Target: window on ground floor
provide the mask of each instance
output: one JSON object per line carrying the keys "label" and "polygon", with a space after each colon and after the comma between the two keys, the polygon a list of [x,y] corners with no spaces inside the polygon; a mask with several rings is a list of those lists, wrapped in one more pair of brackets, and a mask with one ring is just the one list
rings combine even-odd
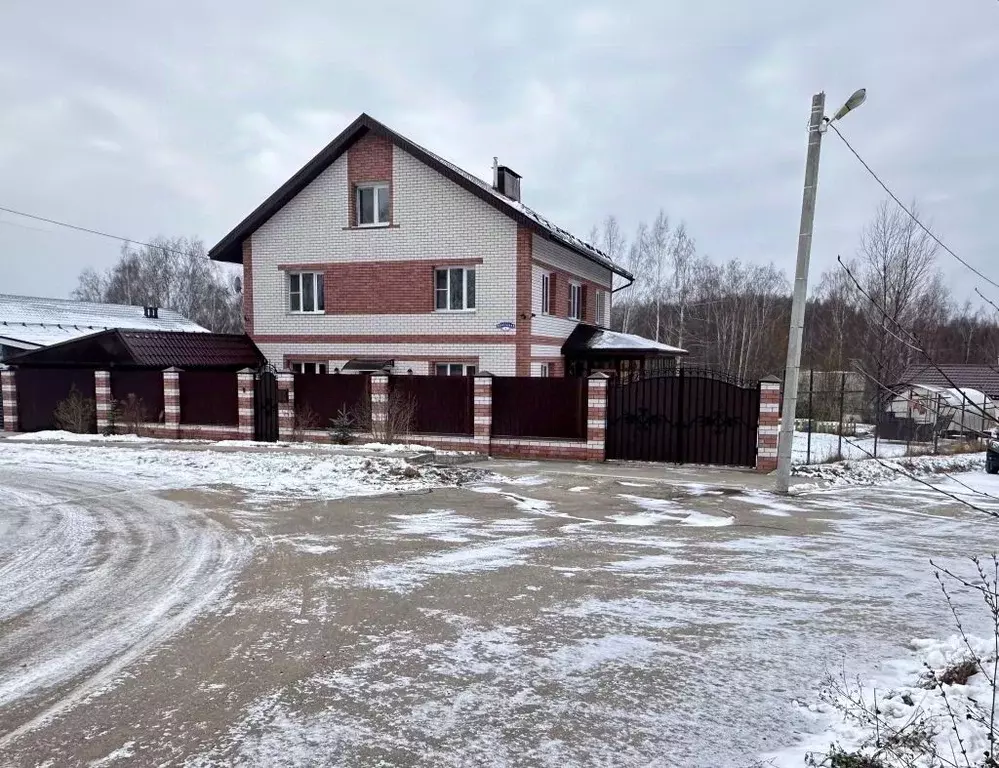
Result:
{"label": "window on ground floor", "polygon": [[294,272],[288,274],[289,306],[289,311],[306,313],[325,312],[323,273],[313,272]]}
{"label": "window on ground floor", "polygon": [[550,363],[540,363],[540,370],[539,375],[542,377],[550,377]]}
{"label": "window on ground floor", "polygon": [[320,362],[290,362],[290,369],[295,373],[322,374],[326,374],[328,370],[326,363]]}
{"label": "window on ground floor", "polygon": [[476,372],[476,366],[471,364],[455,363],[437,363],[435,366],[435,374],[439,376],[473,376]]}

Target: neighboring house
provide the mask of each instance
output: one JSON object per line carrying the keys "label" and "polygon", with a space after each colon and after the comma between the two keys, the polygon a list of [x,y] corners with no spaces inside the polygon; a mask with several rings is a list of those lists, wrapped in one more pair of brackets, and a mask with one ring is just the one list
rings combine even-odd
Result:
{"label": "neighboring house", "polygon": [[999,400],[999,366],[968,364],[945,364],[941,365],[917,364],[906,369],[900,378],[899,385],[929,385],[935,387],[979,390],[991,399]]}
{"label": "neighboring house", "polygon": [[600,326],[609,322],[614,274],[628,281],[633,277],[599,250],[552,224],[520,202],[520,176],[504,166],[495,166],[492,186],[406,139],[363,114],[209,251],[212,259],[242,264],[245,328],[273,365],[298,371],[328,372],[388,369],[396,373],[460,375],[486,370],[498,375],[563,375],[565,368],[562,346],[580,322]]}
{"label": "neighboring house", "polygon": [[111,329],[207,332],[207,330],[174,311],[150,307],[89,303],[63,299],[54,299],[8,295],[0,295],[0,363],[18,354]]}

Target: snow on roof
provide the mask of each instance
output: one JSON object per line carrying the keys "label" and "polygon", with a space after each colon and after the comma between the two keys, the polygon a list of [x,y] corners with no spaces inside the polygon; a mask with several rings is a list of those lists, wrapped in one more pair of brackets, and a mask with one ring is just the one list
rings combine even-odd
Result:
{"label": "snow on roof", "polygon": [[159,309],[157,318],[146,318],[143,306],[137,306],[80,302],[66,299],[54,299],[0,294],[0,339],[11,340],[11,346],[30,348],[52,345],[105,330],[114,329],[207,332],[207,330],[173,310]]}
{"label": "snow on roof", "polygon": [[985,405],[990,408],[993,404],[991,400],[983,391],[972,388],[955,388],[926,384],[913,383],[908,387],[921,389],[933,393],[938,393],[948,405],[956,407],[964,405]]}
{"label": "snow on roof", "polygon": [[657,351],[677,355],[686,354],[688,350],[658,342],[636,335],[602,329],[598,329],[587,344],[588,348],[593,349],[612,350],[616,349],[627,350],[642,350]]}

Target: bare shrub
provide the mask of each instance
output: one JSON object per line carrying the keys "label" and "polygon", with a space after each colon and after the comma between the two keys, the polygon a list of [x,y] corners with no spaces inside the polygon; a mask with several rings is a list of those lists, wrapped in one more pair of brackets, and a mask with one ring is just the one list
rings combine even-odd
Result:
{"label": "bare shrub", "polygon": [[319,429],[321,420],[319,414],[307,403],[300,408],[296,408],[294,417],[293,428],[293,440],[297,442],[303,442],[307,431]]}
{"label": "bare shrub", "polygon": [[379,442],[389,443],[411,434],[415,425],[418,404],[414,395],[397,390],[393,390],[388,396],[385,422],[376,422],[372,417],[370,400],[366,400],[350,412],[357,424],[369,424],[374,439]]}
{"label": "bare shrub", "polygon": [[96,433],[96,407],[95,400],[91,398],[85,398],[73,384],[67,398],[59,402],[54,412],[55,422],[59,428],[71,432],[83,434],[84,433]]}
{"label": "bare shrub", "polygon": [[113,405],[116,423],[122,425],[127,433],[138,434],[140,427],[147,419],[147,409],[144,401],[133,393],[129,393],[126,397]]}

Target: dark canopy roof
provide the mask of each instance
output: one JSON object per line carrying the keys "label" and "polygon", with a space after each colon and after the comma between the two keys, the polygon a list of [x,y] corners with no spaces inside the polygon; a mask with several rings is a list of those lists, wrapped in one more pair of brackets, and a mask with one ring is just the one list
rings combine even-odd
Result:
{"label": "dark canopy roof", "polygon": [[209,251],[210,259],[242,264],[242,242],[331,165],[357,141],[369,132],[387,139],[431,168],[529,229],[574,251],[587,259],[628,279],[634,276],[593,245],[582,240],[554,224],[519,201],[512,200],[494,189],[491,185],[402,136],[363,112],[358,118]]}
{"label": "dark canopy roof", "polygon": [[916,364],[908,367],[902,375],[900,384],[919,384],[949,388],[953,387],[974,389],[984,393],[990,397],[999,397],[999,369],[988,365],[958,364],[931,365],[927,364]]}
{"label": "dark canopy roof", "polygon": [[124,368],[147,368],[218,369],[235,370],[258,367],[265,362],[265,358],[249,337],[242,334],[221,334],[186,332],[109,330],[17,355],[7,361],[10,366],[43,367]]}
{"label": "dark canopy roof", "polygon": [[569,357],[609,358],[625,357],[629,358],[648,357],[675,357],[688,354],[686,350],[632,334],[613,331],[584,323],[579,323],[563,344],[561,351],[563,355]]}

